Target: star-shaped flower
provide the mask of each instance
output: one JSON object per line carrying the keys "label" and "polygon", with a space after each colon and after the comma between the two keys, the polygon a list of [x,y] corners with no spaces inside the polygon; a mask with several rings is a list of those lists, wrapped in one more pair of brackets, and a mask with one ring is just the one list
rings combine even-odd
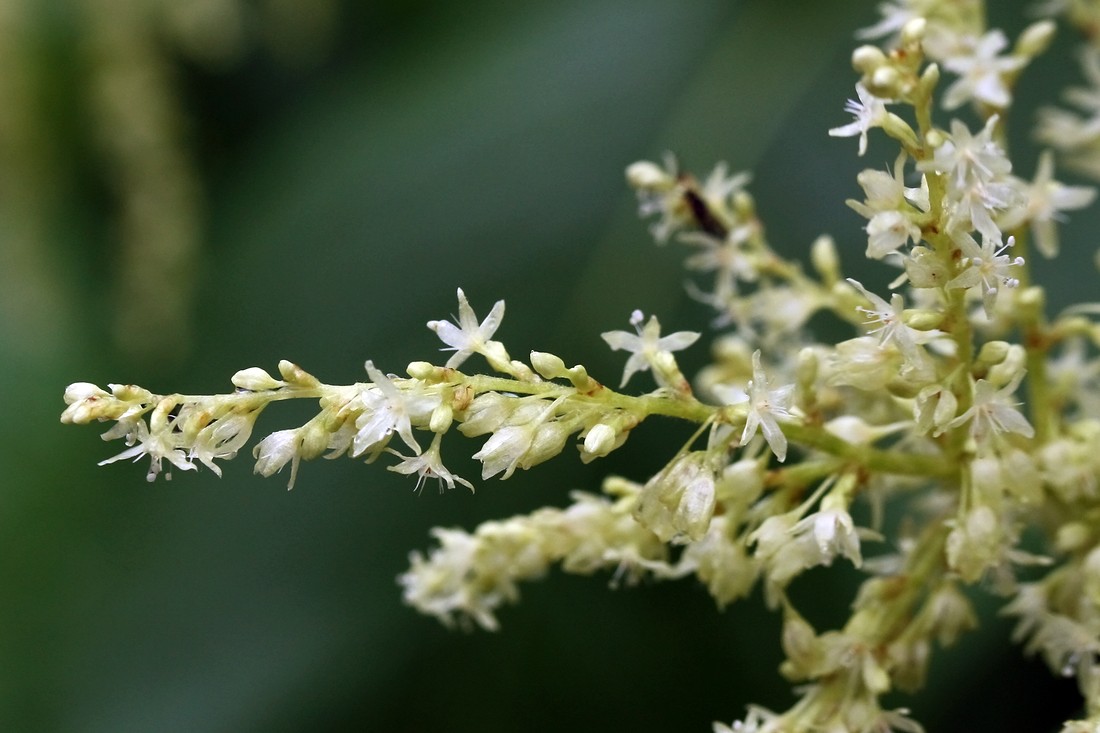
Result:
{"label": "star-shaped flower", "polygon": [[[620,388],[626,385],[632,375],[637,372],[653,368],[656,361],[666,354],[686,348],[695,342],[701,335],[697,332],[677,332],[664,337],[660,337],[660,325],[656,316],[651,316],[644,327],[640,326],[645,317],[641,310],[634,310],[629,321],[636,328],[637,334],[621,331],[606,332],[600,335],[613,350],[624,350],[632,352],[625,366]],[[660,373],[660,365],[653,372]]]}
{"label": "star-shaped flower", "polygon": [[1051,151],[1045,149],[1040,157],[1034,180],[1030,183],[1020,182],[1024,205],[1009,210],[1000,222],[1002,228],[1010,230],[1029,220],[1037,249],[1049,259],[1058,253],[1058,236],[1055,222],[1064,219],[1060,212],[1087,207],[1096,198],[1096,189],[1090,187],[1070,186],[1053,179],[1054,160]]}
{"label": "star-shaped flower", "polygon": [[948,428],[952,429],[971,421],[970,434],[979,445],[984,444],[989,438],[1003,433],[1014,432],[1029,438],[1034,436],[1034,429],[1023,414],[1014,406],[1020,403],[1010,401],[1024,376],[1022,371],[1006,385],[998,389],[990,382],[982,378],[975,382],[972,406],[948,424]]}
{"label": "star-shaped flower", "polygon": [[459,313],[456,324],[448,321],[433,320],[428,322],[427,326],[436,333],[446,346],[443,350],[456,351],[444,365],[448,368],[457,368],[473,353],[484,353],[487,349],[504,351],[502,345],[490,339],[499,327],[504,314],[505,304],[503,300],[497,301],[487,317],[479,324],[476,316],[465,296],[463,291],[460,287],[457,291],[459,306]]}
{"label": "star-shaped flower", "polygon": [[970,233],[959,231],[952,235],[964,255],[960,262],[964,269],[954,278],[945,285],[949,288],[969,288],[980,286],[984,309],[987,316],[991,318],[1000,286],[1011,288],[1019,285],[1019,280],[1011,275],[1008,268],[1024,265],[1023,257],[1013,258],[1003,253],[1016,243],[1012,236],[1004,243],[984,236],[980,247]]}
{"label": "star-shaped flower", "polygon": [[999,56],[1009,43],[1002,31],[994,29],[979,38],[969,38],[964,51],[951,56],[943,61],[944,68],[959,75],[958,79],[947,88],[943,102],[944,107],[949,110],[956,109],[971,99],[998,109],[1007,108],[1013,99],[1005,78],[1014,74],[1026,65],[1026,59],[1018,56]]}
{"label": "star-shaped flower", "polygon": [[864,155],[866,151],[868,133],[871,128],[881,126],[887,116],[885,101],[873,95],[861,84],[857,84],[856,89],[858,101],[849,99],[845,105],[845,110],[855,117],[854,121],[846,125],[830,129],[828,135],[836,137],[844,137],[859,136],[859,156]]}
{"label": "star-shaped flower", "polygon": [[439,449],[442,434],[436,433],[430,448],[418,455],[406,456],[392,449],[386,449],[403,460],[398,465],[388,466],[388,470],[407,475],[417,474],[416,490],[420,489],[427,478],[438,478],[441,492],[444,485],[449,489],[453,489],[456,482],[462,484],[473,491],[473,485],[463,478],[453,473],[443,465]]}
{"label": "star-shaped flower", "polygon": [[778,423],[777,418],[791,418],[790,405],[794,389],[794,384],[772,389],[761,365],[761,353],[758,349],[752,356],[753,377],[747,384],[744,392],[728,387],[717,387],[716,392],[730,404],[748,403],[748,412],[744,429],[740,441],[741,446],[747,444],[755,435],[758,429],[762,430],[766,441],[780,462],[785,460],[788,445],[787,440]]}

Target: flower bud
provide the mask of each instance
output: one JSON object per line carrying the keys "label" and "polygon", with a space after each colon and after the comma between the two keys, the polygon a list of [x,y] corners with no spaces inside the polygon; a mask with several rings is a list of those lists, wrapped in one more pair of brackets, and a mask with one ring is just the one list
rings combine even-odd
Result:
{"label": "flower bud", "polygon": [[866,45],[856,48],[852,55],[852,65],[854,69],[862,74],[869,75],[879,68],[887,63],[887,59],[882,50],[875,46],[871,45]]}
{"label": "flower bud", "polygon": [[298,453],[300,442],[297,429],[289,429],[276,432],[263,439],[253,450],[253,455],[257,460],[253,472],[265,477],[269,477],[280,471],[288,462],[292,462],[291,476],[288,489],[293,487],[299,458]]}
{"label": "flower bud", "polygon": [[590,393],[602,386],[597,381],[590,377],[586,369],[583,365],[576,365],[567,370],[567,375],[570,381],[577,390],[583,393]]}
{"label": "flower bud", "polygon": [[299,457],[308,460],[318,457],[327,449],[330,437],[328,432],[320,421],[311,421],[300,429],[300,440]]}
{"label": "flower bud", "polygon": [[453,421],[453,409],[449,403],[442,402],[434,408],[429,419],[429,428],[432,432],[437,434],[444,433],[449,429]]}
{"label": "flower bud", "polygon": [[232,384],[238,388],[249,391],[259,391],[276,389],[285,386],[285,382],[275,379],[263,369],[258,367],[253,367],[237,371],[231,378]]}
{"label": "flower bud", "polygon": [[899,76],[897,71],[891,67],[887,66],[882,66],[875,70],[871,75],[869,81],[868,88],[874,95],[889,98],[894,98],[899,80]]}
{"label": "flower bud", "polygon": [[539,375],[546,379],[553,379],[565,376],[567,371],[564,363],[562,359],[556,355],[544,352],[532,351],[530,355],[531,364]]}
{"label": "flower bud", "polygon": [[406,369],[406,373],[411,377],[415,379],[426,380],[437,380],[442,369],[431,364],[425,361],[416,361],[410,363]]}
{"label": "flower bud", "polygon": [[903,313],[903,318],[905,325],[912,329],[919,331],[932,331],[939,327],[942,323],[944,318],[944,314],[938,311],[923,309],[906,309]]}
{"label": "flower bud", "polygon": [[320,382],[312,375],[307,372],[299,366],[287,360],[280,360],[278,367],[281,375],[286,382],[300,388],[307,389],[316,388],[320,386]]}
{"label": "flower bud", "polygon": [[569,437],[574,430],[565,423],[554,421],[540,423],[535,430],[529,447],[520,459],[517,465],[525,470],[556,456],[562,452]]}
{"label": "flower bud", "polygon": [[919,83],[919,89],[924,96],[931,96],[940,78],[940,70],[937,64],[933,63],[928,65],[921,75]]}
{"label": "flower bud", "polygon": [[616,433],[615,429],[605,423],[598,423],[591,428],[585,437],[583,445],[583,451],[587,454],[598,457],[606,456],[614,447],[616,440]]}
{"label": "flower bud", "polygon": [[639,161],[628,166],[626,170],[626,180],[631,187],[637,189],[658,189],[670,186],[673,182],[672,178],[656,164],[648,161]]}
{"label": "flower bud", "polygon": [[908,46],[922,42],[927,28],[927,21],[922,17],[915,17],[905,23],[901,29],[900,38],[902,44]]}
{"label": "flower bud", "polygon": [[1010,346],[1007,342],[997,340],[986,342],[980,349],[977,359],[978,363],[987,367],[1002,363],[1008,355]]}
{"label": "flower bud", "polygon": [[834,239],[827,235],[821,235],[813,243],[811,249],[811,261],[815,269],[826,285],[830,285],[840,279],[839,259]]}
{"label": "flower bud", "polygon": [[682,455],[675,459],[644,486],[634,510],[634,517],[664,542],[685,540],[697,541],[705,534],[710,524],[715,504],[715,475],[707,464],[706,452],[699,451]]}
{"label": "flower bud", "polygon": [[1029,58],[1034,57],[1046,51],[1053,39],[1056,29],[1055,24],[1048,18],[1031,24],[1019,35],[1015,49],[1015,54]]}

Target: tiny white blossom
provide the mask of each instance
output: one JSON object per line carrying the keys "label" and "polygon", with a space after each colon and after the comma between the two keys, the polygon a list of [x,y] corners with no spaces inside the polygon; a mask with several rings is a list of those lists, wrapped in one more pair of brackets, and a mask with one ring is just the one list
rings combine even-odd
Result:
{"label": "tiny white blossom", "polygon": [[857,181],[864,190],[866,197],[865,201],[847,200],[847,204],[858,213],[870,220],[866,228],[868,236],[867,256],[879,260],[896,251],[910,241],[919,242],[922,236],[920,229],[908,215],[929,209],[928,193],[926,187],[912,188],[904,185],[904,169],[906,157],[903,153],[895,162],[892,173],[867,168],[858,174]]}
{"label": "tiny white blossom", "polygon": [[280,471],[287,463],[291,463],[291,471],[288,490],[293,488],[300,459],[301,438],[297,429],[286,429],[271,434],[258,443],[253,450],[253,457],[257,459],[253,472],[265,477],[269,477]]}
{"label": "tiny white blossom", "polygon": [[243,446],[248,442],[259,411],[251,411],[240,413],[233,413],[222,416],[198,432],[188,452],[188,457],[199,461],[221,478],[222,473],[221,468],[215,463],[215,459],[232,459]]}
{"label": "tiny white blossom", "polygon": [[886,102],[870,93],[861,83],[857,83],[856,88],[858,101],[849,99],[845,105],[845,110],[855,117],[854,121],[842,126],[830,129],[828,135],[836,137],[844,137],[859,136],[859,156],[866,153],[868,133],[871,128],[880,127],[886,119]]}
{"label": "tiny white blossom", "polygon": [[417,474],[416,490],[420,490],[426,478],[434,478],[438,479],[441,491],[445,483],[448,489],[453,489],[456,482],[461,484],[472,490],[474,485],[453,473],[443,465],[439,450],[442,434],[437,433],[430,447],[419,455],[406,456],[391,449],[387,450],[402,459],[398,465],[388,466],[388,470],[407,475]]}
{"label": "tiny white blossom", "polygon": [[845,509],[834,508],[820,511],[807,516],[795,524],[789,532],[794,536],[793,541],[802,538],[809,540],[819,555],[812,564],[830,565],[833,558],[839,555],[846,557],[858,568],[862,563],[860,540],[853,519]]}
{"label": "tiny white blossom", "polygon": [[659,244],[663,244],[677,231],[694,229],[698,222],[692,208],[686,203],[686,195],[690,191],[702,199],[713,214],[727,209],[729,199],[746,185],[751,178],[750,174],[742,172],[730,175],[726,163],[718,163],[700,186],[692,177],[681,172],[674,156],[666,154],[663,167],[647,161],[634,163],[627,168],[627,182],[636,190],[639,202],[639,214],[642,218],[658,214],[658,219],[649,229]]}
{"label": "tiny white blossom", "polygon": [[[476,315],[466,299],[463,291],[460,287],[457,292],[459,304],[459,313],[456,324],[448,321],[435,320],[427,322],[428,328],[434,331],[446,345],[442,350],[456,351],[448,360],[445,366],[449,368],[458,368],[471,354],[484,352],[488,348],[499,348],[499,342],[489,341],[500,325],[504,314],[505,305],[503,300],[497,301],[487,317],[479,324]],[[506,354],[503,360],[507,361]]]}
{"label": "tiny white blossom", "polygon": [[1009,274],[1009,267],[1024,265],[1023,257],[1012,258],[1003,252],[1014,245],[1015,241],[1011,236],[1003,245],[1000,241],[984,237],[981,247],[969,233],[959,231],[952,234],[955,241],[959,244],[964,257],[960,260],[963,270],[945,286],[949,288],[965,288],[980,287],[985,312],[988,317],[992,318],[997,295],[1000,287],[1016,287],[1019,283],[1018,279]]}
{"label": "tiny white blossom", "polygon": [[948,87],[942,103],[945,109],[952,110],[971,100],[1004,110],[1011,104],[1011,92],[1004,78],[1018,71],[1026,65],[1026,59],[1015,56],[998,56],[1009,44],[1002,30],[993,29],[979,38],[967,38],[956,53],[943,60],[942,64],[945,69],[958,74],[959,78]]}
{"label": "tiny white blossom", "polygon": [[876,294],[868,290],[860,283],[849,277],[848,282],[858,289],[871,303],[871,308],[860,306],[856,309],[867,317],[867,325],[880,324],[877,328],[870,329],[869,333],[878,335],[880,345],[885,346],[891,342],[895,343],[900,351],[908,357],[915,356],[916,344],[926,342],[935,332],[919,332],[906,325],[903,319],[904,299],[901,294],[894,292],[889,303]]}
{"label": "tiny white blossom", "polygon": [[[162,470],[162,462],[165,460],[181,470],[192,470],[196,468],[185,452],[177,445],[174,439],[177,435],[170,428],[150,430],[143,419],[137,419],[131,422],[120,420],[115,427],[103,434],[104,440],[125,436],[127,444],[134,444],[119,454],[99,462],[100,466],[131,458],[135,461],[147,456],[152,460],[147,475],[147,481],[153,481]],[[171,473],[167,472],[166,478],[171,479]]]}
{"label": "tiny white blossom", "polygon": [[530,410],[539,410],[531,416],[527,411],[513,413],[512,422],[497,429],[473,457],[483,463],[482,478],[487,479],[503,472],[502,480],[509,478],[517,468],[527,469],[560,453],[573,429],[568,423],[554,420],[552,416],[560,404],[560,399],[548,404],[543,401],[528,402]]}
{"label": "tiny white blossom", "polygon": [[1011,172],[1011,164],[1003,150],[993,139],[993,134],[999,115],[991,115],[981,131],[976,135],[972,134],[964,123],[956,119],[951,122],[949,139],[935,150],[932,160],[919,162],[917,168],[924,171],[935,171],[948,175],[951,184],[960,191],[977,182],[987,182]]}
{"label": "tiny white blossom", "polygon": [[614,350],[624,350],[632,353],[625,366],[620,388],[625,386],[634,373],[652,368],[662,353],[668,354],[686,348],[695,342],[701,335],[697,332],[677,332],[664,337],[660,337],[660,325],[656,316],[651,316],[644,327],[640,326],[645,317],[641,310],[634,310],[629,321],[635,328],[638,333],[634,334],[624,331],[612,331],[601,334],[604,341]]}
{"label": "tiny white blossom", "polygon": [[766,441],[779,461],[784,461],[787,453],[787,440],[778,423],[777,418],[788,418],[792,415],[789,410],[794,388],[794,384],[772,389],[761,365],[761,354],[758,349],[752,356],[753,370],[753,377],[748,383],[746,389],[746,398],[748,402],[748,412],[745,426],[740,441],[743,446],[755,436],[758,428],[762,431]]}
{"label": "tiny white blossom", "polygon": [[708,464],[708,454],[704,451],[696,451],[678,456],[646,483],[639,495],[634,510],[634,517],[664,542],[689,540],[696,541],[702,538],[710,525],[716,501],[716,484],[714,471]]}
{"label": "tiny white blossom", "polygon": [[1091,187],[1068,186],[1053,179],[1054,160],[1051,151],[1045,149],[1040,157],[1035,176],[1031,183],[1019,182],[1024,204],[1007,212],[999,223],[1002,228],[1010,230],[1029,221],[1035,243],[1039,251],[1048,258],[1053,257],[1058,253],[1058,236],[1055,222],[1062,220],[1060,212],[1087,207],[1096,198],[1096,189]]}
{"label": "tiny white blossom", "polygon": [[1007,384],[999,389],[985,379],[978,379],[974,385],[972,406],[949,423],[948,428],[952,429],[970,421],[970,434],[979,445],[985,444],[989,438],[1004,433],[1013,432],[1028,438],[1034,437],[1034,430],[1026,418],[1014,407],[1020,403],[1010,401],[1023,377],[1022,371]]}
{"label": "tiny white blossom", "polygon": [[895,0],[891,2],[880,2],[876,8],[882,17],[877,24],[858,30],[855,37],[862,39],[874,39],[898,33],[909,21],[920,16],[920,11],[911,7],[912,3],[908,3],[903,0]]}
{"label": "tiny white blossom", "polygon": [[386,440],[396,431],[408,447],[419,455],[421,448],[413,436],[411,424],[409,397],[400,391],[392,380],[376,368],[372,361],[368,360],[365,366],[373,385],[362,390],[358,398],[365,408],[356,421],[357,432],[352,443],[352,457],[357,456],[376,448],[380,451]]}

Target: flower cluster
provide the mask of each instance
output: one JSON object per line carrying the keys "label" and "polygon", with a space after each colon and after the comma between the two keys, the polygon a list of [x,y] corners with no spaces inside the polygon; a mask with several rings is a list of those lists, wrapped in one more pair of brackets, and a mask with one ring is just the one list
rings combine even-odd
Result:
{"label": "flower cluster", "polygon": [[[128,448],[104,462],[149,457],[151,479],[168,468],[218,467],[247,444],[260,412],[274,400],[316,399],[320,411],[301,427],[274,432],[254,446],[255,472],[270,476],[289,464],[292,486],[301,460],[339,456],[391,462],[388,469],[448,488],[473,485],[445,467],[440,449],[454,432],[483,440],[472,456],[482,463],[482,479],[512,477],[574,447],[586,463],[616,451],[644,420],[657,416],[693,422],[695,431],[652,476],[607,478],[601,495],[574,493],[566,508],[545,508],[467,530],[435,529],[436,548],[413,556],[400,580],[406,602],[442,621],[497,629],[500,606],[519,598],[519,583],[542,576],[554,563],[576,574],[610,570],[613,583],[696,577],[721,608],[761,585],[767,604],[783,615],[781,674],[798,685],[799,701],[784,713],[751,706],[745,718],[716,732],[920,731],[905,709],[883,709],[883,695],[922,686],[933,646],[950,644],[978,623],[965,589],[980,584],[1008,598],[1003,610],[1019,619],[1018,637],[1057,672],[1077,678],[1086,708],[1083,719],[1066,723],[1066,733],[1100,727],[1100,416],[1099,307],[1085,304],[1050,318],[1030,273],[1030,251],[1052,258],[1059,252],[1055,221],[1093,201],[1094,189],[1057,182],[1052,152],[1044,150],[1032,181],[1016,177],[1003,138],[1017,78],[1053,39],[1054,21],[1037,20],[1011,44],[1002,31],[987,28],[979,1],[896,0],[881,4],[882,19],[859,34],[885,43],[856,48],[852,63],[860,78],[846,109],[855,119],[828,132],[835,137],[857,137],[859,155],[880,132],[898,147],[890,170],[865,169],[855,180],[863,195],[847,204],[867,222],[851,248],[896,270],[888,294],[844,276],[838,243],[823,236],[810,246],[811,273],[772,249],[748,188],[749,177],[719,165],[700,182],[672,159],[631,164],[625,173],[658,242],[685,245],[692,295],[712,308],[725,332],[714,341],[712,360],[692,382],[681,372],[674,353],[694,346],[699,332],[663,333],[658,318],[634,311],[628,330],[603,333],[607,346],[628,353],[618,390],[648,371],[656,388],[638,396],[616,391],[554,354],[532,351],[526,361],[514,359],[496,337],[505,310],[501,301],[480,321],[460,289],[457,320],[428,322],[451,355],[444,365],[414,361],[400,378],[366,362],[367,382],[329,386],[290,362],[279,363],[279,379],[256,367],[235,374],[233,393],[213,396],[157,395],[137,386],[74,384],[65,393],[64,422],[114,421],[104,439],[123,438]],[[787,592],[804,572],[839,560],[867,573],[846,624],[818,633]],[[1093,144],[1085,120],[1049,111],[1041,118],[1039,139],[1063,151]],[[806,325],[819,312],[831,313],[851,330],[839,343],[820,343]],[[1020,548],[1025,528],[1050,539],[1041,556]],[[890,535],[882,519],[887,504],[906,512],[907,521]],[[1084,26],[1084,3],[1046,3]],[[870,527],[859,526],[851,514],[858,501],[870,505]],[[483,358],[492,374],[458,371],[475,354]],[[1086,69],[1100,84],[1100,56],[1089,50]],[[1097,95],[1076,91],[1070,100],[1087,109]],[[967,107],[980,119],[935,118]],[[1020,566],[1031,567],[1039,579],[1017,580]]]}

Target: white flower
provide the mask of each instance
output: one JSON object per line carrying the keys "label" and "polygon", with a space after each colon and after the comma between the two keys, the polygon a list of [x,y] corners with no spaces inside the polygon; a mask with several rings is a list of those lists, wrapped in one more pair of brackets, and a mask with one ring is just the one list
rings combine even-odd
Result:
{"label": "white flower", "polygon": [[920,16],[920,11],[910,7],[911,3],[907,3],[903,0],[895,0],[891,2],[880,2],[877,8],[882,17],[879,22],[869,27],[860,30],[856,33],[856,37],[862,39],[873,39],[897,33],[911,20]]}
{"label": "white flower", "polygon": [[1024,204],[1007,212],[999,223],[1002,228],[1010,230],[1030,221],[1035,243],[1040,252],[1049,259],[1058,253],[1058,238],[1055,222],[1061,220],[1060,212],[1083,208],[1091,204],[1096,195],[1096,189],[1090,187],[1068,186],[1053,179],[1053,154],[1048,150],[1044,150],[1040,157],[1035,176],[1031,184],[1020,182]]}
{"label": "white flower", "polygon": [[1018,71],[1026,65],[1026,59],[1014,56],[1001,57],[997,55],[1007,46],[1007,40],[1000,30],[994,29],[979,38],[968,38],[958,54],[944,59],[942,67],[959,75],[958,79],[947,88],[943,101],[944,108],[949,110],[957,108],[969,100],[977,101],[998,109],[1006,109],[1011,103],[1011,93],[1004,78]]}
{"label": "white flower", "polygon": [[978,135],[972,135],[966,125],[957,119],[952,120],[950,138],[936,149],[932,160],[919,162],[917,168],[924,171],[934,171],[946,174],[956,190],[961,191],[973,183],[990,181],[1010,173],[1011,165],[1003,150],[992,138],[995,127],[999,119],[997,115],[991,115]]}
{"label": "white flower", "polygon": [[222,473],[221,468],[214,463],[214,459],[232,459],[249,439],[259,411],[255,410],[247,412],[227,414],[219,418],[198,432],[190,448],[188,456],[192,459],[197,459],[220,477]]}
{"label": "white flower", "polygon": [[733,228],[723,240],[702,232],[690,232],[682,234],[678,240],[686,244],[700,247],[699,251],[685,259],[685,268],[694,271],[715,273],[715,284],[713,293],[709,295],[717,302],[723,302],[737,293],[737,280],[743,280],[749,282],[756,280],[758,275],[757,264],[745,251],[744,244],[757,229],[756,225],[744,225]]}
{"label": "white flower", "polygon": [[862,563],[860,548],[860,540],[852,518],[845,509],[828,509],[812,514],[801,520],[792,527],[790,532],[794,537],[793,541],[803,538],[811,542],[819,555],[809,564],[830,565],[833,558],[839,555],[846,557],[858,568]]}
{"label": "white flower", "polygon": [[401,463],[388,467],[388,470],[407,475],[418,474],[415,490],[420,490],[426,478],[435,478],[439,480],[441,491],[444,483],[448,489],[453,489],[456,482],[462,484],[473,491],[473,485],[461,477],[454,474],[443,465],[439,450],[442,434],[436,433],[432,443],[428,450],[418,455],[406,456],[391,449],[387,450],[402,459]]}
{"label": "white flower", "polygon": [[970,434],[980,446],[984,444],[990,437],[1009,432],[1017,433],[1028,438],[1034,437],[1034,429],[1027,420],[1015,407],[1019,402],[1009,402],[1024,376],[1021,372],[1007,384],[999,389],[985,379],[978,379],[974,386],[972,406],[949,423],[947,427],[952,429],[971,421]]}
{"label": "white flower", "polygon": [[[637,334],[621,331],[612,331],[601,334],[604,341],[614,350],[625,350],[632,353],[625,366],[620,388],[624,387],[634,373],[653,368],[661,354],[666,354],[686,348],[695,342],[701,334],[695,332],[677,332],[664,337],[660,337],[660,323],[654,315],[650,317],[644,328],[640,325],[645,318],[641,310],[634,310],[629,321],[636,328]],[[661,369],[654,369],[654,374],[659,374]]]}
{"label": "white flower", "polygon": [[[446,345],[442,350],[456,351],[444,365],[449,368],[457,368],[472,354],[485,352],[490,349],[493,357],[499,358],[503,349],[499,342],[489,341],[500,325],[504,314],[505,304],[503,300],[497,301],[487,317],[479,325],[476,316],[465,296],[463,291],[460,287],[457,291],[459,306],[459,314],[457,320],[457,325],[448,321],[433,320],[428,322],[428,328],[434,331]],[[507,362],[507,356],[505,352],[502,361]]]}
{"label": "white flower", "polygon": [[884,388],[887,383],[898,375],[904,360],[900,352],[884,349],[876,338],[869,336],[863,336],[841,342],[834,347],[834,352],[827,363],[828,369],[826,376],[827,383],[833,386],[851,386],[858,389],[872,391]]}
{"label": "white flower", "polygon": [[300,459],[301,438],[297,429],[288,429],[272,433],[253,448],[253,455],[257,460],[253,472],[265,477],[269,477],[280,471],[287,463],[291,462],[291,472],[287,490],[293,488]]}
{"label": "white flower", "polygon": [[953,393],[941,384],[934,384],[925,387],[918,393],[914,402],[914,413],[917,431],[923,434],[930,433],[935,437],[940,435],[948,428],[951,421],[955,418],[957,407],[957,399]]}
{"label": "white flower", "polygon": [[987,316],[992,318],[999,287],[1016,287],[1020,281],[1009,274],[1008,268],[1023,265],[1024,261],[1022,257],[1011,258],[1003,252],[1014,245],[1015,241],[1012,236],[1003,244],[999,241],[984,236],[980,247],[971,235],[962,231],[952,232],[953,240],[958,243],[964,256],[959,263],[964,269],[945,286],[949,288],[970,288],[980,286],[984,309]]}
{"label": "white flower", "polygon": [[560,403],[560,399],[548,404],[541,401],[528,403],[539,408],[538,414],[529,418],[517,412],[512,417],[523,421],[505,425],[497,429],[473,457],[483,462],[482,479],[488,479],[502,472],[502,480],[509,478],[517,468],[527,469],[560,453],[573,429],[565,423],[553,420],[552,416]]}
{"label": "white flower", "polygon": [[[176,443],[175,438],[179,436],[169,427],[150,430],[143,419],[119,420],[116,426],[103,435],[105,440],[125,436],[127,444],[134,446],[114,456],[99,462],[100,466],[131,458],[136,461],[147,455],[151,460],[147,481],[153,481],[162,470],[162,461],[166,460],[181,470],[192,470],[196,468],[186,454]],[[166,479],[171,479],[171,472],[166,472]]]}
{"label": "white flower", "polygon": [[411,426],[409,398],[398,389],[392,380],[377,369],[369,359],[365,366],[373,385],[362,390],[358,398],[364,409],[355,422],[357,432],[353,440],[351,456],[358,456],[373,449],[379,450],[393,433],[397,432],[408,447],[418,454],[422,451],[413,435]]}
{"label": "white flower", "polygon": [[709,527],[716,501],[715,471],[708,465],[708,454],[704,451],[696,451],[679,456],[646,483],[639,495],[634,511],[635,518],[665,542],[685,539],[693,541],[701,539]]}
{"label": "white flower", "polygon": [[887,114],[884,101],[870,93],[861,83],[857,83],[856,88],[858,101],[849,99],[845,105],[845,110],[855,117],[854,121],[846,125],[830,129],[828,135],[836,137],[848,137],[859,135],[859,156],[864,155],[866,151],[868,131],[874,127],[880,127],[886,118]]}
{"label": "white flower", "polygon": [[908,357],[914,356],[917,344],[928,340],[933,333],[916,331],[905,324],[903,319],[904,301],[902,294],[894,292],[889,303],[875,293],[869,291],[856,280],[848,277],[848,282],[857,288],[871,303],[871,308],[860,306],[856,309],[867,317],[867,324],[880,324],[877,328],[871,329],[869,333],[878,335],[880,345],[885,347],[891,342],[895,343],[900,351]]}
{"label": "white flower", "polygon": [[907,158],[903,153],[895,162],[892,173],[869,169],[860,172],[856,178],[866,194],[866,201],[847,200],[847,204],[858,213],[870,220],[866,228],[868,235],[867,256],[878,260],[894,252],[910,241],[919,242],[922,237],[920,228],[910,219],[910,213],[917,213],[914,208],[927,212],[929,206],[927,187],[913,188],[904,186],[904,167]]}
{"label": "white flower", "polygon": [[780,462],[784,461],[787,453],[787,440],[780,427],[777,418],[791,418],[790,407],[794,384],[772,389],[761,365],[761,353],[758,349],[752,356],[753,370],[753,378],[747,383],[745,395],[739,401],[748,401],[748,413],[740,442],[743,446],[754,437],[758,428],[762,431],[769,446]]}
{"label": "white flower", "polygon": [[946,522],[952,529],[946,540],[945,553],[948,564],[955,571],[968,583],[972,583],[980,579],[983,573],[1000,562],[1004,554],[1004,543],[1005,539],[1001,521],[989,506],[979,505],[967,512],[961,517]]}

